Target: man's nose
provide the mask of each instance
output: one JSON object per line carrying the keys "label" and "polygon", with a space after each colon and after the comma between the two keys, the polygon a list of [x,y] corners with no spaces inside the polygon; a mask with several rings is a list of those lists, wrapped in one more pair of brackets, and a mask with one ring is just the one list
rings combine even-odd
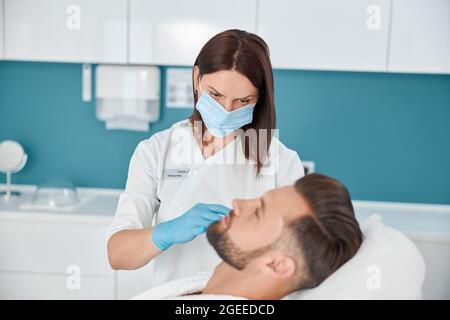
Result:
{"label": "man's nose", "polygon": [[246,213],[250,213],[254,211],[254,209],[253,209],[257,203],[257,199],[248,200],[240,199],[236,199],[232,201],[232,205],[234,213],[236,216],[245,215]]}
{"label": "man's nose", "polygon": [[243,200],[238,199],[234,199],[233,201],[232,199],[232,203],[233,213],[237,216],[239,216],[241,213],[241,201]]}

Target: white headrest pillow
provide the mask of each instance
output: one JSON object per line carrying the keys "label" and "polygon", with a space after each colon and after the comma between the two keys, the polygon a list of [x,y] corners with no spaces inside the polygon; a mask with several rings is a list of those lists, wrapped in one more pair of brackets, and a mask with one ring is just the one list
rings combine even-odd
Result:
{"label": "white headrest pillow", "polygon": [[364,238],[361,246],[356,255],[341,267],[317,287],[296,292],[285,297],[282,299],[422,299],[422,289],[425,273],[425,263],[421,254],[413,242],[406,236],[400,232],[383,224],[379,215],[372,215],[360,224]]}

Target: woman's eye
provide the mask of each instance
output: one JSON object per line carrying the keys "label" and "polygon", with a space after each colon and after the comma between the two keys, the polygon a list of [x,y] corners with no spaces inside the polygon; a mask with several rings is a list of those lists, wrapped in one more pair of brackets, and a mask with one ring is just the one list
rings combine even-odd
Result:
{"label": "woman's eye", "polygon": [[219,94],[212,92],[211,91],[211,95],[215,97],[218,97],[219,95]]}
{"label": "woman's eye", "polygon": [[249,100],[241,100],[239,101],[243,104],[248,104],[249,102]]}

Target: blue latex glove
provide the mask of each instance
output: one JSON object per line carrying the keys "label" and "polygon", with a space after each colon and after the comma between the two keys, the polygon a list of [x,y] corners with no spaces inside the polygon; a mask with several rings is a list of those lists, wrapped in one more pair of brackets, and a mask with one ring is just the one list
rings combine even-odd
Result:
{"label": "blue latex glove", "polygon": [[205,232],[211,223],[221,220],[224,215],[228,215],[231,209],[219,204],[210,204],[198,203],[182,215],[172,220],[160,223],[153,229],[152,240],[156,246],[162,250],[169,248],[172,244],[176,244],[188,242],[192,240],[197,236]]}

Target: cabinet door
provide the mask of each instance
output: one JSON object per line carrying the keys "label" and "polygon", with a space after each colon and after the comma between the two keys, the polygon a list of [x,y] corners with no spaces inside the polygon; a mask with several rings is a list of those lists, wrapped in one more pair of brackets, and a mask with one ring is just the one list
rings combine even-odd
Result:
{"label": "cabinet door", "polygon": [[442,237],[442,239],[424,236],[414,238],[414,235],[412,238],[426,261],[426,270],[425,279],[423,287],[423,299],[450,299],[450,239]]}
{"label": "cabinet door", "polygon": [[389,71],[404,72],[450,73],[450,0],[393,0],[392,27],[390,48],[389,63],[388,67]]}
{"label": "cabinet door", "polygon": [[109,265],[107,254],[107,232],[108,226],[98,224],[31,220],[14,220],[0,219],[0,271],[8,271],[64,274],[72,266],[76,266],[82,276],[113,276],[114,272]]}
{"label": "cabinet door", "polygon": [[4,58],[4,21],[3,4],[3,0],[0,0],[0,60]]}
{"label": "cabinet door", "polygon": [[67,286],[68,276],[63,274],[49,274],[33,273],[11,272],[4,272],[0,271],[0,299],[69,299],[115,299],[115,277],[91,277],[83,276],[80,278],[79,287]]}
{"label": "cabinet door", "polygon": [[121,300],[129,299],[148,290],[152,287],[153,271],[153,263],[151,260],[147,265],[136,270],[120,270],[116,272],[117,274],[116,278],[117,282],[116,286],[117,290],[117,298]]}
{"label": "cabinet door", "polygon": [[259,0],[257,32],[270,46],[272,63],[275,68],[302,69],[350,70],[361,71],[386,71],[390,0],[344,0],[340,1],[328,0]]}
{"label": "cabinet door", "polygon": [[127,5],[127,0],[5,0],[5,58],[13,60],[39,60],[50,61],[85,62],[126,63],[126,55]]}
{"label": "cabinet door", "polygon": [[130,0],[129,53],[129,62],[134,63],[166,65],[179,65],[192,66],[202,46],[214,35],[227,29],[236,28],[254,32],[255,28],[256,0],[232,0],[224,2],[205,0],[193,0],[189,1],[179,0]]}

